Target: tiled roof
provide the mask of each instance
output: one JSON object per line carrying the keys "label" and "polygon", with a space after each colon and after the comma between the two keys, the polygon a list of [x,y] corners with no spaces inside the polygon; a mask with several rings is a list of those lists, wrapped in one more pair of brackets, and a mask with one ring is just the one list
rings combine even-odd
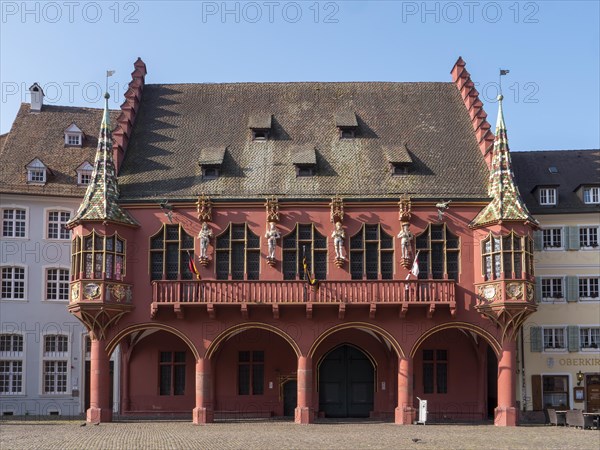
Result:
{"label": "tiled roof", "polygon": [[108,108],[109,93],[105,93],[105,105],[98,139],[98,143],[93,170],[90,183],[87,187],[84,197],[74,217],[69,221],[68,226],[72,226],[85,221],[110,221],[135,226],[139,225],[119,204],[119,191],[113,157],[113,148],[111,130],[110,114]]}
{"label": "tiled roof", "polygon": [[[4,144],[0,148],[0,193],[22,193],[36,195],[59,195],[71,197],[83,197],[85,189],[77,186],[77,176],[76,169],[86,160],[93,161],[96,152],[98,128],[102,118],[102,109],[91,108],[44,105],[41,112],[31,113],[29,104],[22,104],[9,133],[4,138]],[[48,182],[44,185],[28,185],[25,166],[36,157],[42,160],[52,172],[48,177]],[[85,135],[82,147],[65,146],[64,129],[75,122]],[[113,111],[110,119],[115,120],[119,112]]]}
{"label": "tiled roof", "polygon": [[[203,192],[215,198],[262,198],[265,194],[300,198],[329,197],[336,194],[346,197],[396,198],[404,192],[415,198],[449,199],[468,198],[475,199],[488,198],[487,183],[488,171],[476,139],[467,109],[454,83],[401,83],[367,82],[332,83],[307,82],[303,83],[261,83],[145,85],[143,97],[120,173],[119,182],[123,200],[152,199],[190,199]],[[203,180],[197,163],[199,148],[228,147],[218,179]],[[410,173],[401,177],[391,175],[383,147],[407,144],[413,160]],[[316,149],[316,176],[296,178],[293,148],[307,143]],[[273,116],[270,138],[265,141],[253,141],[248,126],[250,118],[263,111]],[[340,139],[334,116],[341,111],[353,111],[358,127],[355,139]]]}
{"label": "tiled roof", "polygon": [[400,145],[396,146],[387,146],[383,147],[384,152],[388,161],[395,164],[407,164],[412,162],[412,159],[405,145]]}
{"label": "tiled roof", "polygon": [[532,217],[522,199],[514,180],[506,127],[503,114],[502,103],[503,96],[498,96],[498,113],[492,160],[488,184],[488,192],[492,200],[476,217],[470,225],[476,227],[483,226],[504,221],[521,221],[537,225],[537,221]]}
{"label": "tiled roof", "polygon": [[[513,152],[512,156],[515,178],[523,198],[532,214],[587,213],[600,212],[600,205],[585,204],[577,189],[582,185],[600,185],[600,149],[591,149],[589,150],[531,151],[525,152]],[[557,186],[558,202],[557,206],[540,206],[539,201],[539,195],[536,187]],[[550,167],[556,167],[557,173],[550,173]]]}
{"label": "tiled roof", "polygon": [[226,149],[225,145],[220,147],[214,147],[204,148],[200,150],[200,155],[198,159],[197,163],[202,166],[220,166],[223,162],[225,154]]}
{"label": "tiled roof", "polygon": [[308,144],[303,145],[298,145],[290,148],[292,163],[296,165],[316,165],[317,162],[316,157],[315,149],[314,145]]}

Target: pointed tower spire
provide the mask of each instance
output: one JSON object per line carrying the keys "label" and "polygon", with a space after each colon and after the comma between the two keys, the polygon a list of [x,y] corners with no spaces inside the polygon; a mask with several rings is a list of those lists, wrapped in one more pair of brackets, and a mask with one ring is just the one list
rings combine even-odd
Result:
{"label": "pointed tower spire", "polygon": [[98,141],[93,173],[82,202],[75,216],[69,221],[68,226],[72,227],[83,221],[106,221],[119,223],[131,226],[138,226],[137,222],[125,211],[118,205],[119,192],[118,185],[112,153],[112,140],[110,126],[110,116],[108,106],[109,93],[104,93],[105,103]]}
{"label": "pointed tower spire", "polygon": [[523,221],[537,226],[538,222],[532,217],[523,201],[515,184],[511,164],[511,160],[506,127],[504,119],[502,104],[503,96],[499,94],[498,99],[499,106],[493,152],[493,156],[488,185],[488,195],[493,199],[477,216],[470,225],[473,228],[480,227],[504,221]]}

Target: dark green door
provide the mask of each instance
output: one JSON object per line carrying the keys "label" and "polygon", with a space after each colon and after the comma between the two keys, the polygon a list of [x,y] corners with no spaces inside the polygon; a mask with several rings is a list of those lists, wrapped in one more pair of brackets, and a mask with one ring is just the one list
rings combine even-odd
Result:
{"label": "dark green door", "polygon": [[325,413],[326,417],[344,418],[349,417],[368,417],[373,408],[374,388],[374,369],[372,363],[363,352],[354,347],[347,345],[343,345],[331,351],[322,362],[319,369],[319,410]]}
{"label": "dark green door", "polygon": [[284,384],[283,389],[284,412],[284,416],[293,417],[295,413],[295,409],[297,405],[297,380],[289,380]]}

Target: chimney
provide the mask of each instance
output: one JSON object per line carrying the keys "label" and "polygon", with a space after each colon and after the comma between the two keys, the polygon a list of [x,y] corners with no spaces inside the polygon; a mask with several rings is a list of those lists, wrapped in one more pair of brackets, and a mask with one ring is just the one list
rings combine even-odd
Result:
{"label": "chimney", "polygon": [[40,85],[36,81],[29,89],[30,94],[31,98],[31,105],[30,112],[40,112],[42,108],[44,95],[43,91]]}

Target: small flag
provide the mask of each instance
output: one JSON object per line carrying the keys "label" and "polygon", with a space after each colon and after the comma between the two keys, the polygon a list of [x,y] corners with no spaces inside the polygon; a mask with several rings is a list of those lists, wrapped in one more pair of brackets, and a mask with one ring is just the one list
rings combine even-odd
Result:
{"label": "small flag", "polygon": [[107,70],[106,75],[106,77],[111,77],[113,74],[114,76],[115,70]]}
{"label": "small flag", "polygon": [[198,281],[199,280],[201,279],[199,271],[197,269],[195,264],[193,254],[192,256],[188,250],[188,267],[191,273],[195,274]]}
{"label": "small flag", "polygon": [[511,70],[505,69],[500,69],[500,73],[501,77],[503,75],[507,75],[510,71]]}
{"label": "small flag", "polygon": [[318,279],[314,278],[312,278],[309,271],[307,262],[305,254],[305,246],[303,246],[303,268],[304,274],[309,285],[314,287],[318,289],[319,285],[317,284],[319,283]]}
{"label": "small flag", "polygon": [[418,276],[420,272],[419,268],[418,259],[419,251],[417,251],[417,253],[413,262],[413,264],[411,270],[407,276],[406,279],[408,280],[411,274],[418,278]]}

